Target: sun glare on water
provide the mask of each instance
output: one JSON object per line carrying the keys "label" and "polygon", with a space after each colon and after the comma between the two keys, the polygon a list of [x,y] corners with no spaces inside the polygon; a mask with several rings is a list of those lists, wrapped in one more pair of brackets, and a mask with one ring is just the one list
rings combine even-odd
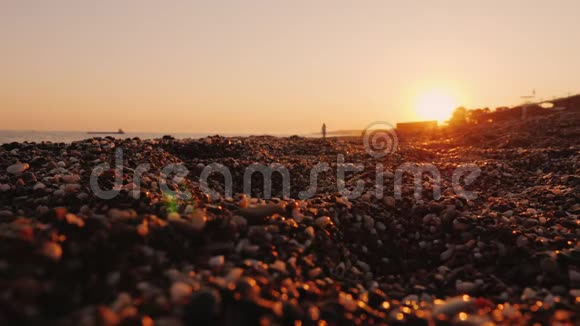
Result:
{"label": "sun glare on water", "polygon": [[420,94],[417,98],[415,107],[417,118],[421,120],[436,120],[441,123],[448,120],[451,116],[458,104],[454,97],[449,93],[439,90],[433,90]]}

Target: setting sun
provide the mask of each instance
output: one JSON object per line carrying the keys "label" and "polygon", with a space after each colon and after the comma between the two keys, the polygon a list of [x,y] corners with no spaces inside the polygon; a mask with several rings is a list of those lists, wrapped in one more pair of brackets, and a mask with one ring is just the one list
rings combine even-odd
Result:
{"label": "setting sun", "polygon": [[439,122],[443,122],[449,119],[453,111],[458,105],[456,99],[447,92],[439,90],[432,90],[427,92],[420,94],[417,99],[415,108],[417,117],[422,120],[436,120]]}

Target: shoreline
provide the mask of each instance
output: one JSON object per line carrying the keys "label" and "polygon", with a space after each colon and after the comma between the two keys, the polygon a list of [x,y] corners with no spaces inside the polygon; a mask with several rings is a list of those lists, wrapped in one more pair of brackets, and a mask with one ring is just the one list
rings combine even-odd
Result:
{"label": "shoreline", "polygon": [[[0,130],[0,145],[5,144],[25,142],[33,143],[40,143],[44,141],[56,142],[57,143],[61,142],[69,144],[74,141],[81,141],[97,137],[113,137],[117,139],[124,139],[137,137],[141,139],[159,139],[165,136],[171,136],[177,139],[198,139],[217,135],[214,133],[209,133],[179,132],[175,133],[137,132],[128,131],[121,135],[117,134],[89,134],[83,131],[38,131],[16,130]],[[271,135],[258,135],[246,134],[228,133],[219,136],[226,137],[246,137],[269,136]],[[290,134],[282,134],[280,135],[272,135],[272,137],[290,137]],[[298,135],[301,137],[316,138],[316,135]]]}

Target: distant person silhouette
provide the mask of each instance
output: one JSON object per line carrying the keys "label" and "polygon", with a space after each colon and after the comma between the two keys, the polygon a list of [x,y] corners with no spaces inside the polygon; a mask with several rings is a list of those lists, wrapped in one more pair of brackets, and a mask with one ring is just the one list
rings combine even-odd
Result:
{"label": "distant person silhouette", "polygon": [[323,140],[326,140],[326,125],[327,124],[323,123],[322,128],[322,132]]}

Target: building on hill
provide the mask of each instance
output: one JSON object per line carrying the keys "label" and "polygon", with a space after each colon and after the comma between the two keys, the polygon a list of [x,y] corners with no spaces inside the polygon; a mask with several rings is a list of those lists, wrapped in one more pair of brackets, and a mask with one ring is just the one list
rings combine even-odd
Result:
{"label": "building on hill", "polygon": [[437,121],[419,121],[415,122],[411,122],[397,123],[396,129],[397,133],[409,135],[414,134],[421,134],[435,131],[437,128]]}

